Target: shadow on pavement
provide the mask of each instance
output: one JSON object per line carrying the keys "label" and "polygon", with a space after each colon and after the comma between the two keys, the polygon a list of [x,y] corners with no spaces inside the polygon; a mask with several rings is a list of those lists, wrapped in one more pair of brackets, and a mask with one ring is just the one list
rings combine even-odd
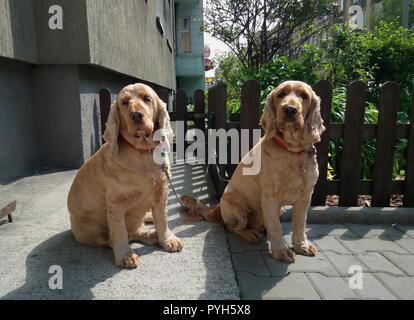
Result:
{"label": "shadow on pavement", "polygon": [[[26,279],[24,285],[2,297],[2,299],[91,299],[95,298],[91,290],[96,284],[100,283],[113,276],[122,270],[114,265],[113,258],[113,253],[111,248],[99,248],[83,246],[76,242],[70,230],[58,234],[41,243],[29,253],[26,259]],[[63,289],[61,290],[57,289],[53,290],[49,288],[49,280],[56,272],[49,273],[49,268],[55,265],[62,267]],[[144,246],[133,250],[140,256],[148,254],[156,250],[161,250],[156,246]]]}

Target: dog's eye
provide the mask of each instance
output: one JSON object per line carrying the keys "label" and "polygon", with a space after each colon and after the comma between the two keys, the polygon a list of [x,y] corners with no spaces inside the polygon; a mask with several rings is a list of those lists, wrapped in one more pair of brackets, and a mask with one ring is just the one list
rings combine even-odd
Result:
{"label": "dog's eye", "polygon": [[283,98],[287,95],[283,92],[279,94],[278,96],[279,98]]}
{"label": "dog's eye", "polygon": [[123,99],[121,102],[122,106],[123,104],[124,106],[129,104],[129,100],[127,99]]}
{"label": "dog's eye", "polygon": [[151,101],[151,97],[147,96],[145,96],[144,99],[145,102],[150,102]]}
{"label": "dog's eye", "polygon": [[307,94],[304,93],[300,95],[303,100],[307,100],[309,98]]}

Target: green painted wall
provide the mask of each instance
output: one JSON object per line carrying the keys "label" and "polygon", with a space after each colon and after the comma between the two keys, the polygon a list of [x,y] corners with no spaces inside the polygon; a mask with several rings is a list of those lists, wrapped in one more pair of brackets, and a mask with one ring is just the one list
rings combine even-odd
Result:
{"label": "green painted wall", "polygon": [[186,90],[187,96],[192,97],[195,91],[199,89],[203,90],[205,89],[204,76],[204,39],[203,34],[200,30],[199,21],[201,21],[203,17],[202,11],[203,1],[201,0],[181,0],[177,1],[175,10],[176,22],[178,25],[179,17],[190,17],[190,24],[191,52],[186,54],[180,53],[179,49],[181,46],[180,39],[177,26],[176,31],[176,48],[176,65],[177,89]]}

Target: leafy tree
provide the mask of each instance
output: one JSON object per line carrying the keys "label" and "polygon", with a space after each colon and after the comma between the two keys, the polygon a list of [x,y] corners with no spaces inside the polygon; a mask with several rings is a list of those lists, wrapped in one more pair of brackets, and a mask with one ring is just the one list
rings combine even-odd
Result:
{"label": "leafy tree", "polygon": [[[371,26],[379,26],[381,22],[385,22],[389,23],[395,21],[397,17],[398,24],[402,25],[403,15],[403,0],[382,0],[382,1],[373,5],[371,12],[370,20]],[[414,29],[414,0],[409,0],[409,22],[408,29]]]}
{"label": "leafy tree", "polygon": [[303,44],[309,37],[330,24],[337,12],[337,0],[332,0],[206,0],[204,11],[204,20],[203,24],[204,30],[208,32],[214,37],[221,40],[228,45],[244,67],[250,67],[256,69],[273,59],[276,54],[285,50],[292,54],[297,52]]}
{"label": "leafy tree", "polygon": [[[382,22],[371,32],[366,31],[358,32],[351,31],[346,25],[336,25],[331,28],[331,38],[326,44],[325,66],[324,66],[328,79],[332,80],[334,87],[345,86],[350,82],[354,80],[362,80],[368,83],[369,89],[368,100],[376,105],[378,101],[379,91],[382,84],[388,81],[395,81],[399,83],[401,87],[400,111],[407,113],[410,109],[410,97],[414,84],[414,33],[400,26],[395,22],[388,23]],[[401,115],[400,119],[405,118]]]}

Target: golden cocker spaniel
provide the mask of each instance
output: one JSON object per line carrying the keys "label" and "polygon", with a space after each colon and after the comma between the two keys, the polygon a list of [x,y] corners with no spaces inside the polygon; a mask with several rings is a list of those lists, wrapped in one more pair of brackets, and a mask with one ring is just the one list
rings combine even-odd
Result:
{"label": "golden cocker spaniel", "polygon": [[[265,131],[265,135],[238,165],[220,200],[220,204],[213,208],[209,208],[189,196],[183,196],[182,200],[190,207],[190,214],[211,221],[222,223],[230,230],[251,242],[258,242],[262,237],[263,228],[266,229],[272,258],[291,263],[295,261],[295,253],[311,256],[316,255],[316,249],[307,239],[305,232],[306,224],[307,210],[310,204],[313,189],[318,177],[318,169],[313,144],[319,142],[321,134],[325,130],[320,113],[320,99],[315,93],[310,86],[305,83],[296,81],[286,81],[280,85],[269,94],[260,123]],[[288,247],[284,240],[280,217],[285,205],[293,205],[292,228],[292,237],[293,251]],[[259,173],[255,175],[243,175],[244,169],[251,167],[248,163],[255,153],[261,157],[261,167]]]}
{"label": "golden cocker spaniel", "polygon": [[[158,129],[163,130],[162,134],[165,140],[172,134],[166,105],[150,87],[143,84],[135,84],[124,87],[111,107],[104,136],[106,142],[79,170],[73,182],[68,197],[68,208],[70,213],[71,229],[77,241],[88,246],[112,246],[117,267],[134,268],[138,266],[138,258],[128,243],[135,240],[150,244],[159,243],[164,250],[172,252],[181,250],[184,244],[168,228],[167,206],[168,188],[167,179],[159,164],[153,158],[154,148],[159,147],[160,141],[155,141],[154,136]],[[155,229],[143,229],[143,219],[152,213]],[[164,157],[168,166],[168,157]]]}

